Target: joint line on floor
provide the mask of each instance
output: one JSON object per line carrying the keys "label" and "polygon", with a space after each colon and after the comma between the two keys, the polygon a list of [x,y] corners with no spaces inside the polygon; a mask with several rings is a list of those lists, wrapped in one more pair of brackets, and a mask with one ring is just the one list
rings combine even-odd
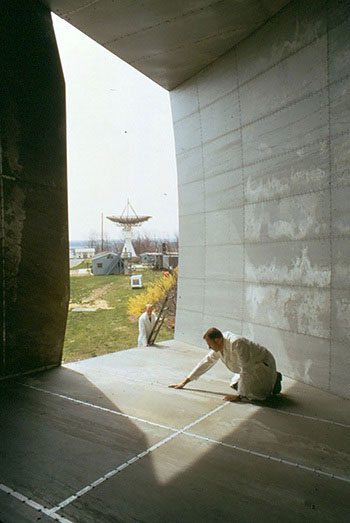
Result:
{"label": "joint line on floor", "polygon": [[[180,429],[178,429],[146,420],[111,409],[103,407],[84,401],[24,383],[17,382],[22,386],[78,404],[110,413],[129,419],[172,431],[173,433],[147,449],[139,453],[125,462],[67,498],[51,509],[48,509],[28,500],[32,507],[38,505],[41,511],[52,518],[65,523],[69,521],[58,515],[57,512],[91,490],[149,454],[160,447],[182,434],[204,441],[249,454],[265,459],[310,472],[329,478],[339,480],[345,482],[350,483],[350,479],[345,477],[330,473],[314,468],[294,462],[252,450],[243,448],[233,444],[224,443],[224,442],[198,435],[188,431],[194,426],[217,412],[226,406],[228,402],[224,403]],[[285,414],[336,425],[349,429],[349,425],[337,422],[296,413],[286,412],[280,409],[274,409],[274,411]],[[23,499],[13,495],[19,499]]]}
{"label": "joint line on floor", "polygon": [[73,523],[72,521],[59,515],[60,514],[53,513],[53,509],[49,509],[38,503],[32,500],[26,496],[1,483],[0,484],[0,490],[6,494],[14,498],[35,510],[61,523]]}
{"label": "joint line on floor", "polygon": [[348,424],[344,423],[317,417],[308,415],[300,414],[301,413],[288,412],[281,409],[275,409],[274,407],[273,411],[276,412],[287,415],[296,417],[300,417],[304,419],[310,420],[333,425],[342,427],[343,428],[350,428],[350,424]]}
{"label": "joint line on floor", "polygon": [[[68,396],[45,389],[24,383],[20,382],[15,382],[19,385],[53,396],[92,408],[117,415],[123,417],[136,421],[154,426],[175,432],[178,430],[177,428],[157,423],[130,415],[111,409],[104,407]],[[280,409],[272,408],[269,412],[277,412],[286,415],[310,420],[342,427],[347,429],[350,428],[350,424],[339,422],[332,420],[310,416],[299,413],[291,412]]]}
{"label": "joint line on floor", "polygon": [[248,449],[238,446],[234,444],[229,444],[222,441],[217,440],[203,436],[190,432],[185,432],[182,434],[210,443],[212,443],[241,452],[253,455],[257,457],[265,459],[304,470],[310,472],[332,479],[336,479],[343,482],[350,483],[350,478],[326,472],[322,470],[304,465],[281,458],[260,452]]}
{"label": "joint line on floor", "polygon": [[147,420],[131,415],[126,414],[116,410],[104,407],[88,402],[58,393],[44,389],[20,382],[17,383],[22,386],[50,395],[78,404],[113,414],[122,417],[135,421],[145,423],[156,427],[161,428],[175,432],[179,429],[173,427],[161,424]]}
{"label": "joint line on floor", "polygon": [[220,410],[221,410],[229,403],[223,403],[214,409],[178,430],[172,434],[161,440],[147,449],[136,455],[117,467],[118,468],[112,470],[77,492],[64,500],[51,510],[51,514],[57,512],[99,485],[127,468],[134,463],[138,461],[157,449],[171,441],[178,436],[184,433],[197,424],[206,419]]}

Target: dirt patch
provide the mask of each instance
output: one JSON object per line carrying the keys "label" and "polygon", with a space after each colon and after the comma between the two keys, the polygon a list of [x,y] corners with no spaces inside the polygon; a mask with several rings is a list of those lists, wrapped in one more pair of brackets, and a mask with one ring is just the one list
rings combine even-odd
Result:
{"label": "dirt patch", "polygon": [[129,327],[127,326],[118,326],[113,329],[113,332],[122,332],[120,331],[128,332]]}
{"label": "dirt patch", "polygon": [[110,307],[106,300],[102,299],[108,291],[112,284],[107,284],[102,287],[93,290],[90,295],[82,299],[81,302],[76,303],[70,302],[69,305],[69,310],[77,307],[84,308],[84,307],[89,308],[105,309],[106,310],[113,309],[113,307]]}

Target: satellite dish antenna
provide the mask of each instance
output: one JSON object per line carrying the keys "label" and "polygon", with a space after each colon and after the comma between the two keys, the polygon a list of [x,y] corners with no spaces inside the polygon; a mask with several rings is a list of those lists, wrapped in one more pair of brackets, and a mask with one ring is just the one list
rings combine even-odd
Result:
{"label": "satellite dish antenna", "polygon": [[122,251],[122,257],[127,258],[135,258],[136,254],[132,242],[133,232],[133,228],[141,226],[145,222],[149,220],[151,216],[142,215],[138,215],[130,203],[128,199],[125,207],[121,215],[116,216],[114,215],[106,217],[113,222],[118,226],[121,227],[124,233],[124,245]]}

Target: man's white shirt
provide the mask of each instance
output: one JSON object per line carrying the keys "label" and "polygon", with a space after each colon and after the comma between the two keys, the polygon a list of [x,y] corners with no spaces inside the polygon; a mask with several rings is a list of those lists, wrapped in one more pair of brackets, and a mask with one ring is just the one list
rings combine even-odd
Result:
{"label": "man's white shirt", "polygon": [[276,381],[276,364],[273,355],[265,348],[256,343],[227,331],[223,333],[224,341],[222,352],[211,350],[194,368],[188,376],[191,381],[197,379],[206,372],[220,359],[234,375],[231,380],[231,384],[238,382],[238,394],[252,400],[263,400],[271,394]]}

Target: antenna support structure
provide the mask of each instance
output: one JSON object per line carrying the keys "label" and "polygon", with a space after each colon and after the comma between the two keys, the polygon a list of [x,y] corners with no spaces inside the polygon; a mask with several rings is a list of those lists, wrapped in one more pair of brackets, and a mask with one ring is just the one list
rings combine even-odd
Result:
{"label": "antenna support structure", "polygon": [[121,214],[117,216],[116,215],[108,216],[106,218],[113,222],[118,226],[122,228],[124,235],[124,245],[122,251],[122,257],[131,259],[137,257],[137,256],[132,243],[133,232],[133,228],[140,226],[151,218],[151,216],[142,215],[138,215],[130,203],[128,198],[125,208]]}

